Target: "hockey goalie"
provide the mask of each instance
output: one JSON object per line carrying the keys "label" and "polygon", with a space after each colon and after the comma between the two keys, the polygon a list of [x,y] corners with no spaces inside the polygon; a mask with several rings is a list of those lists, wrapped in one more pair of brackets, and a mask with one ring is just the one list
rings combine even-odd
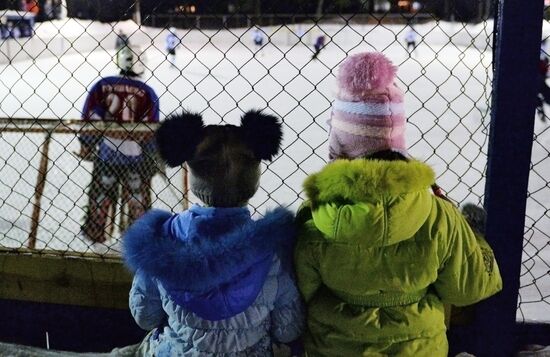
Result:
{"label": "hockey goalie", "polygon": [[83,159],[93,161],[92,179],[88,191],[88,202],[84,223],[81,228],[81,234],[93,243],[104,243],[112,233],[116,220],[118,206],[119,227],[121,231],[151,207],[151,198],[150,181],[156,171],[154,138],[152,132],[140,130],[132,131],[126,130],[104,131],[105,124],[113,121],[119,123],[153,123],[159,121],[159,107],[158,98],[153,89],[140,79],[145,70],[143,53],[139,49],[126,46],[117,51],[116,62],[120,72],[118,76],[105,77],[96,82],[89,91],[82,113],[82,119],[95,130],[84,130],[79,134],[80,148],[79,156]]}

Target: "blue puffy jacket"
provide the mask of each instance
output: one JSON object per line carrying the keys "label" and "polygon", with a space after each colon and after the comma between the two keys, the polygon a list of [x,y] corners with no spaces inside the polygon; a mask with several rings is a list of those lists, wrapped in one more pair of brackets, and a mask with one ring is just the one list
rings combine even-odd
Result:
{"label": "blue puffy jacket", "polygon": [[130,309],[139,326],[147,330],[157,329],[150,336],[150,354],[157,356],[272,356],[272,342],[290,343],[301,335],[304,325],[303,309],[293,277],[291,266],[294,237],[293,214],[278,208],[255,222],[246,208],[208,208],[194,205],[187,211],[174,215],[164,211],[152,210],[130,227],[124,237],[123,254],[127,265],[135,274],[130,296]]}

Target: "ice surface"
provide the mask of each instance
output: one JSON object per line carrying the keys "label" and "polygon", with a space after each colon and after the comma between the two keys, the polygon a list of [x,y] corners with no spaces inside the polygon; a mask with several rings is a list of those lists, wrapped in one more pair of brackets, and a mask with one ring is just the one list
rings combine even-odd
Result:
{"label": "ice surface", "polygon": [[[455,201],[480,203],[484,192],[491,81],[491,23],[475,25],[431,22],[414,26],[422,38],[414,54],[410,57],[402,43],[407,29],[400,25],[357,25],[325,24],[303,28],[307,32],[301,43],[288,28],[264,28],[271,40],[256,54],[247,29],[216,31],[178,30],[183,42],[177,52],[177,69],[170,67],[166,59],[163,30],[143,27],[138,30],[132,23],[119,25],[132,33],[130,41],[146,48],[147,71],[143,79],[155,89],[160,98],[161,118],[184,108],[202,113],[207,123],[237,123],[244,110],[262,108],[283,118],[284,124],[283,154],[264,166],[260,189],[250,203],[257,215],[279,203],[296,209],[302,200],[301,185],[306,175],[320,169],[326,163],[328,119],[335,89],[334,76],[337,66],[347,55],[366,50],[383,51],[399,68],[399,84],[406,92],[405,104],[409,120],[407,139],[412,156],[429,163],[436,171],[439,183]],[[18,118],[51,118],[78,119],[86,96],[86,91],[99,77],[115,74],[113,25],[70,20],[39,24],[35,38],[24,44],[25,53],[0,67],[0,116]],[[94,251],[78,235],[87,199],[85,190],[90,180],[91,163],[79,161],[72,153],[79,145],[74,135],[53,134],[49,150],[49,171],[41,203],[42,208],[37,247],[73,252]],[[547,161],[550,138],[548,125],[536,120],[537,139],[533,149],[536,174],[531,175],[527,220],[521,300],[539,303],[523,303],[521,312],[530,320],[550,315],[550,305],[541,301],[550,294],[548,233],[550,229],[548,211],[550,166]],[[1,133],[0,142],[0,222],[1,246],[20,247],[25,245],[29,233],[40,148],[46,134]],[[181,196],[173,193],[183,188],[181,170],[168,170],[171,188],[161,176],[154,177],[155,207],[177,211],[181,209]],[[322,31],[331,37],[317,61],[311,61],[312,39]],[[2,53],[10,46],[11,56],[23,42],[2,43]],[[114,238],[103,251],[114,252],[119,251],[118,238]],[[535,286],[529,284],[532,279],[538,279]]]}

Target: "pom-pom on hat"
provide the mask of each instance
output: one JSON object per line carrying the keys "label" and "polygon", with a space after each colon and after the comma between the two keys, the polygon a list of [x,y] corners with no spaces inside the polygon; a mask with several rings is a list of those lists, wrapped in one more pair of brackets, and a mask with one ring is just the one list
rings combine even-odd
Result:
{"label": "pom-pom on hat", "polygon": [[260,160],[272,160],[278,152],[282,138],[282,127],[278,118],[258,111],[249,111],[242,116],[240,126],[230,125],[204,125],[201,114],[186,112],[172,115],[163,122],[155,134],[160,155],[172,168],[188,162],[191,191],[206,205],[216,207],[243,207],[258,189],[260,174]]}
{"label": "pom-pom on hat", "polygon": [[404,94],[395,84],[397,69],[388,58],[381,53],[373,52],[354,54],[349,57],[340,65],[337,77],[338,88],[332,110],[332,114],[330,122],[329,149],[329,156],[331,160],[341,158],[355,158],[364,157],[379,151],[390,150],[399,152],[407,156],[405,140],[405,118],[403,100]]}

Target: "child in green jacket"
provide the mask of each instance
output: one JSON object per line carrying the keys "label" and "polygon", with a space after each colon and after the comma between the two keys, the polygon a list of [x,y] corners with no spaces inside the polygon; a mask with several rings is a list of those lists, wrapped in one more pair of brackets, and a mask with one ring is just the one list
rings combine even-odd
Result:
{"label": "child in green jacket", "polygon": [[443,304],[462,306],[475,303],[501,290],[502,282],[492,250],[481,235],[475,233],[453,204],[431,193],[430,188],[435,182],[435,173],[427,164],[408,158],[404,136],[406,122],[403,107],[403,93],[394,83],[397,68],[381,53],[361,53],[350,57],[342,63],[337,78],[339,86],[336,99],[333,105],[329,141],[330,162],[319,172],[310,176],[304,184],[307,200],[298,212],[299,235],[295,255],[298,284],[308,307],[305,347],[307,356],[447,356],[448,349]]}

